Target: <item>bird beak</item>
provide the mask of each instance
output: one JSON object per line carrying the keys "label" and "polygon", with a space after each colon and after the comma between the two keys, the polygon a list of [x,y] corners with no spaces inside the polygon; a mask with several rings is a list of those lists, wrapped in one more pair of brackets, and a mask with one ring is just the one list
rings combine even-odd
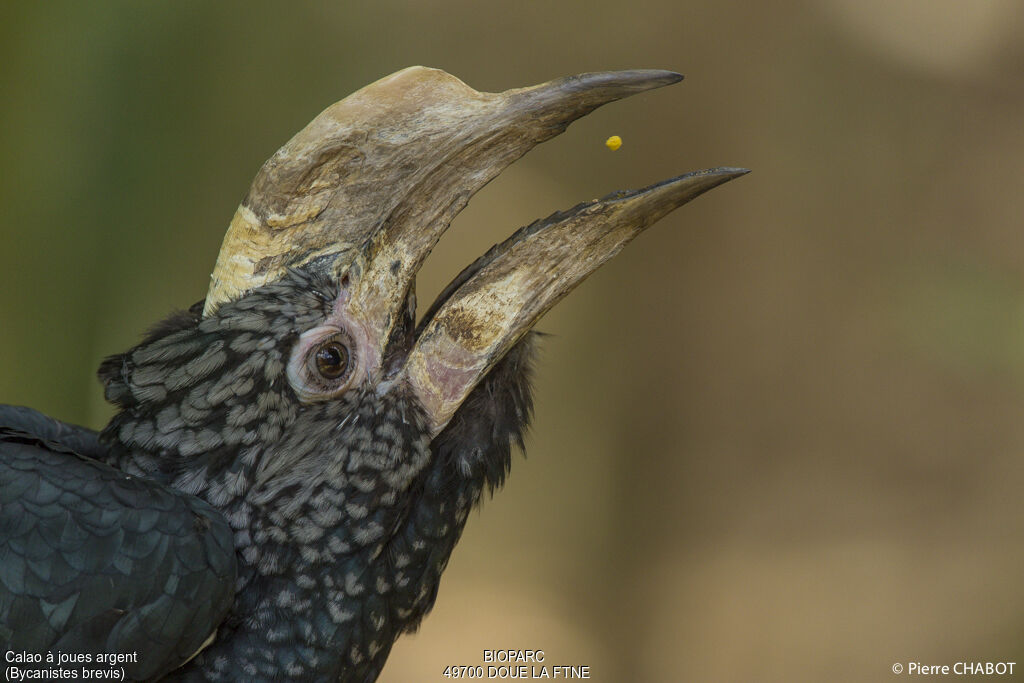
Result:
{"label": "bird beak", "polygon": [[402,371],[433,422],[435,433],[444,427],[472,389],[544,313],[654,222],[701,194],[749,171],[737,168],[716,168],[683,175],[640,190],[615,193],[599,200],[593,200],[524,227],[476,261],[451,284],[422,320],[414,346]]}
{"label": "bird beak", "polygon": [[713,169],[683,176],[640,191],[620,193],[570,210],[524,228],[476,262],[450,286],[420,324],[418,337],[412,338],[414,276],[441,235],[474,193],[535,145],[559,134],[572,122],[603,104],[682,80],[678,73],[653,70],[590,73],[499,93],[480,93],[443,71],[414,66],[377,81],[328,108],[265,163],[235,215],[223,243],[205,303],[204,316],[211,316],[220,305],[283,276],[290,267],[319,271],[340,282],[346,316],[362,328],[367,374],[387,381],[381,386],[409,385],[418,396],[438,432],[481,378],[543,313],[647,226],[692,198],[745,172],[741,169]]}
{"label": "bird beak", "polygon": [[652,70],[590,73],[500,93],[477,92],[452,75],[436,69],[412,66],[369,85],[327,108],[264,163],[232,220],[219,255],[205,303],[204,316],[209,316],[222,304],[281,277],[291,267],[316,267],[336,275],[347,268],[361,291],[353,300],[363,305],[365,316],[394,317],[394,292],[401,292],[399,308],[420,264],[452,220],[475,192],[535,145],[559,134],[574,120],[611,101],[682,80],[678,73]]}

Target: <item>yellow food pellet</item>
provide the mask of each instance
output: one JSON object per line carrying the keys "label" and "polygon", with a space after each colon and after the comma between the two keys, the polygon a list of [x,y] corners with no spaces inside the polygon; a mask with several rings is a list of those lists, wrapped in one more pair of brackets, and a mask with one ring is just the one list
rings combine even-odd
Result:
{"label": "yellow food pellet", "polygon": [[622,140],[620,136],[614,135],[605,140],[605,145],[609,150],[614,151],[619,149],[622,144]]}

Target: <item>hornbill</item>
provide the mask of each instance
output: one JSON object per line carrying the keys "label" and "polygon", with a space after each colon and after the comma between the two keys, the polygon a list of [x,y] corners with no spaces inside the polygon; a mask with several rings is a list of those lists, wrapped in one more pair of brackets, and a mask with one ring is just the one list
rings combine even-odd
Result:
{"label": "hornbill", "polygon": [[443,71],[414,66],[373,83],[326,109],[264,164],[229,225],[205,300],[160,322],[136,347],[105,360],[98,371],[107,399],[120,411],[99,434],[14,406],[0,410],[0,636],[22,669],[57,667],[33,655],[85,653],[98,668],[97,653],[125,653],[124,671],[131,679],[373,681],[398,635],[414,629],[434,603],[442,571],[481,492],[501,486],[531,415],[532,327],[541,315],[645,228],[698,195],[746,172],[736,168],[708,169],[577,205],[522,228],[464,269],[416,321],[414,277],[432,247],[474,193],[525,152],[605,103],[681,80],[674,72],[648,70],[590,73],[496,94],[475,91]]}

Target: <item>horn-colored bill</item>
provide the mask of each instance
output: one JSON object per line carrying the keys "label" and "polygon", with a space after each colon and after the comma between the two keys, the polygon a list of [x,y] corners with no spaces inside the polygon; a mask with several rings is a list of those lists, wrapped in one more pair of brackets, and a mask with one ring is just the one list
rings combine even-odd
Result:
{"label": "horn-colored bill", "polygon": [[676,208],[714,187],[747,173],[747,169],[717,168],[684,175],[637,191],[621,192],[578,206],[525,227],[468,268],[427,315],[402,372],[434,423],[435,432],[441,431],[469,393],[503,355],[531,328],[538,318],[646,228]]}
{"label": "horn-colored bill", "polygon": [[385,339],[417,268],[453,218],[475,192],[533,146],[562,132],[571,121],[610,101],[675,82],[683,77],[668,71],[632,71],[586,74],[496,94],[477,92],[444,71],[414,66],[375,82],[326,109],[264,164],[231,222],[215,266],[203,313],[210,316],[221,304],[280,277],[287,268],[316,263],[337,272],[360,259],[355,301],[362,303],[365,317],[380,321]]}

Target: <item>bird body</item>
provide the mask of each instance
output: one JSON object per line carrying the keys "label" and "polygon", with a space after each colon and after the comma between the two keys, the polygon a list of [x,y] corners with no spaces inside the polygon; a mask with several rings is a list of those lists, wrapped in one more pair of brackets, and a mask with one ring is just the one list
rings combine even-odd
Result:
{"label": "bird body", "polygon": [[435,601],[442,573],[471,511],[485,490],[501,486],[532,414],[530,379],[537,318],[656,218],[743,171],[714,168],[580,205],[518,230],[463,271],[417,322],[412,281],[423,260],[467,198],[522,153],[604,102],[679,80],[667,71],[590,74],[500,94],[477,93],[443,72],[414,68],[375,83],[324,112],[264,165],[228,231],[207,299],[157,325],[135,348],[104,360],[98,375],[118,413],[98,436],[20,408],[0,407],[0,632],[8,650],[139,653],[125,668],[131,679],[365,681],[376,679],[397,636],[416,627]]}

